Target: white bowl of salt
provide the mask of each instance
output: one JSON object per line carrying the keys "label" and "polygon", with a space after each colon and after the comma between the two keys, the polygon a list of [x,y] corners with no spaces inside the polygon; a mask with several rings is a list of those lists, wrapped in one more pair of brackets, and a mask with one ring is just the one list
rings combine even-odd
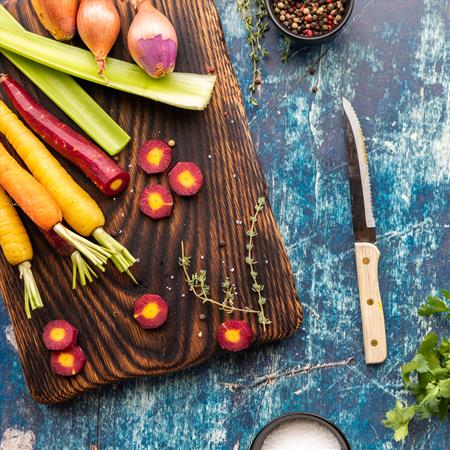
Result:
{"label": "white bowl of salt", "polygon": [[350,445],[341,431],[333,424],[324,418],[315,414],[303,413],[290,413],[277,418],[272,421],[263,428],[255,438],[251,446],[251,450],[351,450]]}

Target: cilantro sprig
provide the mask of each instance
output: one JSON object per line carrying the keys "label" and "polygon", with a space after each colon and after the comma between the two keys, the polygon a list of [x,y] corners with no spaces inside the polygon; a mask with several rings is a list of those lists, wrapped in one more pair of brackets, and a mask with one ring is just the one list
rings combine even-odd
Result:
{"label": "cilantro sprig", "polygon": [[[415,404],[409,405],[397,400],[395,407],[387,412],[383,424],[394,431],[394,439],[399,442],[407,438],[409,422],[415,417],[426,419],[436,415],[442,420],[448,415],[450,400],[450,337],[443,338],[439,344],[439,338],[436,333],[432,332],[425,336],[415,356],[408,362],[401,367],[401,371],[405,388],[411,392],[415,398]],[[419,314],[425,316],[443,312],[450,312],[450,308],[441,300],[434,296],[429,296],[426,303],[419,308]],[[448,299],[450,299],[449,291],[442,290],[442,294]],[[445,317],[450,319],[450,313]]]}
{"label": "cilantro sprig", "polygon": [[[427,299],[427,302],[419,308],[419,315],[424,316],[430,316],[434,314],[441,313],[447,313],[447,318],[450,318],[450,305],[447,305],[446,302],[435,296],[430,295]],[[441,290],[442,295],[448,300],[450,300],[450,294],[448,290]]]}

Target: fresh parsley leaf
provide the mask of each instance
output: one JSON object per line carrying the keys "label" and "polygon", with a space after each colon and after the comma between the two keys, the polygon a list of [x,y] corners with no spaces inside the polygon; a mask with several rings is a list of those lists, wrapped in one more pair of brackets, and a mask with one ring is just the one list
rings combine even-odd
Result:
{"label": "fresh parsley leaf", "polygon": [[394,439],[397,441],[402,441],[407,437],[408,433],[408,426],[410,421],[415,414],[415,407],[411,406],[403,405],[398,399],[394,408],[386,413],[386,417],[383,421],[383,423],[386,427],[391,428],[394,432]]}
{"label": "fresh parsley leaf", "polygon": [[445,289],[441,289],[441,291],[440,291],[444,297],[445,297],[450,300],[450,293],[449,291]]}
{"label": "fresh parsley leaf", "polygon": [[[450,313],[450,307],[447,306],[445,302],[440,299],[436,296],[432,296],[430,295],[427,299],[427,303],[420,306],[418,311],[419,315],[424,316],[430,316],[434,314],[439,313],[445,312]],[[448,295],[450,295],[447,290],[441,290],[442,294],[447,298],[450,298]]]}

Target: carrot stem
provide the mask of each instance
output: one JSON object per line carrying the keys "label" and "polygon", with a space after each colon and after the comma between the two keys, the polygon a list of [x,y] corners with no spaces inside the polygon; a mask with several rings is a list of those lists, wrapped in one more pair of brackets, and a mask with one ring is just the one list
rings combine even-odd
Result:
{"label": "carrot stem", "polygon": [[[77,250],[71,254],[71,258],[73,266],[72,277],[72,289],[76,289],[77,285],[77,274],[79,278],[81,286],[83,287],[87,285],[86,278],[89,283],[93,282],[93,277],[98,279],[98,276],[92,268],[88,264],[83,258],[79,251]],[[99,268],[103,271],[106,270],[102,267]]]}
{"label": "carrot stem", "polygon": [[104,271],[104,267],[103,266],[111,256],[111,252],[107,249],[97,244],[95,244],[73,232],[65,227],[60,223],[53,227],[53,229],[57,234],[68,242],[74,247],[94,265]]}
{"label": "carrot stem", "polygon": [[101,245],[102,247],[107,249],[111,254],[111,259],[118,270],[122,273],[124,272],[128,274],[133,281],[138,284],[136,280],[128,269],[137,262],[136,258],[121,244],[111,236],[101,227],[95,229],[92,235]]}
{"label": "carrot stem", "polygon": [[18,266],[20,274],[20,278],[24,280],[24,298],[25,310],[27,318],[31,320],[31,311],[33,311],[44,306],[32,271],[30,262],[28,261],[22,263]]}

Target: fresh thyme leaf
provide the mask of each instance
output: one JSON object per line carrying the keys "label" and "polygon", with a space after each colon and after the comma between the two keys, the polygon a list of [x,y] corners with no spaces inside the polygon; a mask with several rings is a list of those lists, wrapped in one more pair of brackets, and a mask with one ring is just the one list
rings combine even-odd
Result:
{"label": "fresh thyme leaf", "polygon": [[251,228],[246,232],[249,239],[246,246],[247,254],[244,262],[249,266],[252,279],[251,289],[258,294],[258,302],[259,310],[253,310],[246,306],[243,308],[239,308],[234,305],[235,297],[234,289],[228,277],[223,282],[221,286],[222,288],[223,298],[222,302],[215,300],[210,297],[210,287],[207,282],[207,271],[203,269],[190,275],[189,270],[191,262],[191,258],[185,254],[184,242],[181,242],[181,255],[178,260],[179,266],[183,268],[185,282],[188,286],[190,291],[203,303],[209,303],[213,304],[226,313],[240,312],[252,314],[257,314],[259,323],[264,327],[272,322],[265,316],[264,306],[266,302],[266,298],[261,295],[265,285],[259,284],[257,277],[258,273],[253,269],[257,262],[252,256],[253,244],[253,238],[257,236],[256,227],[259,213],[263,210],[265,203],[265,198],[260,196],[254,208],[254,214],[250,218]]}
{"label": "fresh thyme leaf", "polygon": [[285,64],[288,60],[290,56],[290,51],[292,43],[292,39],[288,36],[285,36],[283,42],[283,48],[281,57],[281,61]]}
{"label": "fresh thyme leaf", "polygon": [[391,428],[394,432],[394,439],[397,441],[402,441],[407,437],[408,433],[408,427],[410,420],[415,416],[415,410],[414,406],[405,406],[399,401],[397,401],[394,409],[391,410],[386,413],[386,419],[382,422],[386,427]]}
{"label": "fresh thyme leaf", "polygon": [[256,224],[258,220],[258,216],[265,206],[265,197],[259,197],[254,208],[255,213],[250,218],[250,228],[245,232],[249,238],[246,246],[247,250],[247,255],[245,259],[245,262],[249,268],[250,275],[252,279],[252,291],[258,294],[258,303],[260,307],[260,311],[257,318],[265,330],[265,326],[272,322],[266,318],[264,308],[267,299],[263,297],[262,293],[264,289],[264,285],[259,284],[258,279],[258,274],[255,269],[257,262],[253,257],[252,252],[254,246],[253,243],[253,238],[257,236],[256,228]]}
{"label": "fresh thyme leaf", "polygon": [[[434,314],[444,312],[449,313],[448,317],[450,317],[450,307],[446,305],[447,304],[436,296],[430,295],[427,299],[427,303],[423,304],[419,309],[419,315],[424,316],[430,316]],[[448,298],[449,294],[447,290],[441,290],[444,297]]]}
{"label": "fresh thyme leaf", "polygon": [[267,20],[267,8],[264,0],[253,0],[253,4],[250,0],[237,0],[238,9],[241,13],[243,17],[244,23],[247,33],[247,42],[250,47],[250,51],[249,55],[252,65],[253,72],[251,84],[249,86],[249,101],[252,106],[258,106],[258,100],[255,96],[261,83],[261,72],[259,64],[263,58],[267,56],[268,52],[263,45],[262,41],[269,27]]}

